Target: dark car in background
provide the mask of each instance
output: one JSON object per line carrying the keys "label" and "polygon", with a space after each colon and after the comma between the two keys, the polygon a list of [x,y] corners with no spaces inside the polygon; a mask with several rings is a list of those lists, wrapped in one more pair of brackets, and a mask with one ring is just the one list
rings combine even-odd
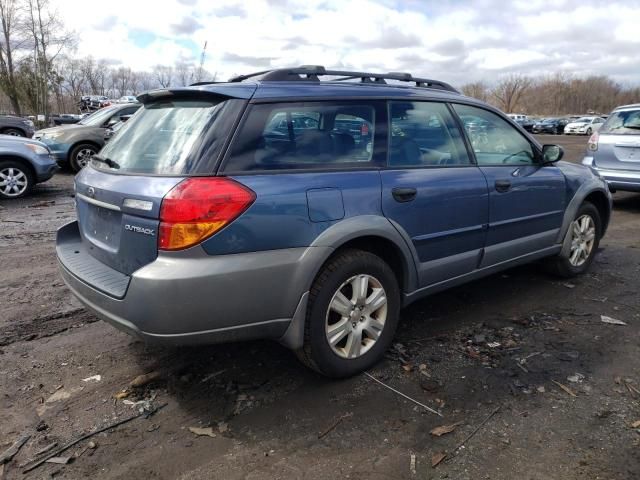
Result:
{"label": "dark car in background", "polygon": [[62,125],[73,124],[77,123],[81,120],[81,116],[76,114],[62,114],[51,117],[51,121],[55,126]]}
{"label": "dark car in background", "polygon": [[0,135],[0,199],[12,199],[21,197],[29,193],[35,184],[43,182],[51,178],[59,168],[55,160],[50,154],[49,149],[42,143],[34,140],[16,136]]}
{"label": "dark car in background", "polygon": [[141,104],[117,104],[97,111],[72,125],[63,125],[37,131],[34,137],[47,145],[58,162],[62,165],[68,164],[76,172],[83,168],[94,154],[98,152],[104,144],[104,134],[106,129],[121,121],[122,117],[132,115],[140,108]]}
{"label": "dark car in background", "polygon": [[532,132],[535,124],[535,122],[528,118],[524,118],[526,119],[519,119],[513,120],[517,123],[528,132]]}
{"label": "dark car in background", "polygon": [[563,134],[565,126],[569,123],[569,120],[565,118],[549,118],[536,122],[532,127],[532,133]]}
{"label": "dark car in background", "polygon": [[0,134],[30,138],[34,135],[34,122],[28,119],[16,116],[8,115],[0,115]]}

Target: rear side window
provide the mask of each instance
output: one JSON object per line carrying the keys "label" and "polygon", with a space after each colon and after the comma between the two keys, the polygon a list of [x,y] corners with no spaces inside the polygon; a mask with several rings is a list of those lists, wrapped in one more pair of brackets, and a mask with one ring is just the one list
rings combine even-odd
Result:
{"label": "rear side window", "polygon": [[600,129],[600,133],[610,134],[631,135],[640,135],[640,109],[635,110],[629,110],[617,111],[611,114]]}
{"label": "rear side window", "polygon": [[235,138],[229,157],[224,168],[226,174],[253,171],[372,167],[374,155],[373,143],[376,132],[376,109],[374,105],[358,103],[306,102],[304,103],[255,104],[249,111]]}
{"label": "rear side window", "polygon": [[92,166],[98,169],[118,173],[176,175],[209,174],[213,172],[220,153],[225,142],[229,137],[236,119],[244,102],[240,100],[211,100],[175,99],[158,101],[144,106],[134,118],[124,124],[118,133],[101,151],[99,156],[111,160],[110,165],[94,160]]}
{"label": "rear side window", "polygon": [[402,102],[394,101],[389,103],[391,132],[388,162],[389,167],[463,166],[471,163],[459,131],[450,112],[445,104],[432,102]]}

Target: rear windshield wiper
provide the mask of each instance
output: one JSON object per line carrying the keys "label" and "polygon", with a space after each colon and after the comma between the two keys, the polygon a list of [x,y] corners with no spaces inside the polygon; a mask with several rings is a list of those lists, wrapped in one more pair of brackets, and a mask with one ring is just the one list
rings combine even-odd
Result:
{"label": "rear windshield wiper", "polygon": [[118,163],[107,157],[99,156],[101,155],[94,154],[91,158],[91,160],[95,160],[102,163],[106,164],[109,167],[113,169],[118,169],[121,167]]}

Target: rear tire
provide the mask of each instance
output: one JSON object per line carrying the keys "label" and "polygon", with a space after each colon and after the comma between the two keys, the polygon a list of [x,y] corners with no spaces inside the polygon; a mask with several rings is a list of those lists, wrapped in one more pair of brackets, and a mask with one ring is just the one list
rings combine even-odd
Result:
{"label": "rear tire", "polygon": [[22,197],[28,194],[34,186],[34,179],[30,170],[22,162],[11,160],[0,161],[0,199],[14,199]]}
{"label": "rear tire", "polygon": [[303,364],[324,375],[337,378],[352,376],[368,369],[382,359],[385,352],[392,342],[399,318],[400,304],[400,292],[397,279],[392,269],[382,259],[371,253],[359,250],[345,250],[327,263],[322,269],[313,284],[310,293],[305,325],[304,346],[297,354]]}
{"label": "rear tire", "polygon": [[589,268],[594,258],[598,248],[602,230],[602,223],[599,211],[591,202],[586,202],[581,205],[574,220],[570,225],[568,235],[571,235],[571,246],[567,254],[560,253],[555,257],[549,259],[548,266],[551,272],[561,277],[568,278],[585,273]]}
{"label": "rear tire", "polygon": [[74,172],[78,172],[87,165],[91,157],[98,152],[98,148],[94,145],[85,143],[86,144],[80,144],[73,148],[69,156],[69,162],[71,167]]}

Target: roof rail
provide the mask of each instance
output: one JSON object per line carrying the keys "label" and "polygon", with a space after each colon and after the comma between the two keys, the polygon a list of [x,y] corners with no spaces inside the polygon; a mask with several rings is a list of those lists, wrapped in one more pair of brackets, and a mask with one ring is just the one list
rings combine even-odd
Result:
{"label": "roof rail", "polygon": [[441,81],[430,79],[414,77],[409,73],[403,72],[376,73],[352,71],[332,70],[327,70],[324,66],[308,65],[304,65],[299,67],[268,70],[237,76],[230,79],[229,82],[240,82],[250,78],[259,77],[259,80],[266,82],[279,81],[306,81],[319,82],[321,76],[336,76],[341,77],[335,81],[342,81],[358,79],[363,83],[387,84],[386,80],[392,80],[415,83],[415,87],[425,87],[438,89],[456,93],[461,93],[449,84]]}

